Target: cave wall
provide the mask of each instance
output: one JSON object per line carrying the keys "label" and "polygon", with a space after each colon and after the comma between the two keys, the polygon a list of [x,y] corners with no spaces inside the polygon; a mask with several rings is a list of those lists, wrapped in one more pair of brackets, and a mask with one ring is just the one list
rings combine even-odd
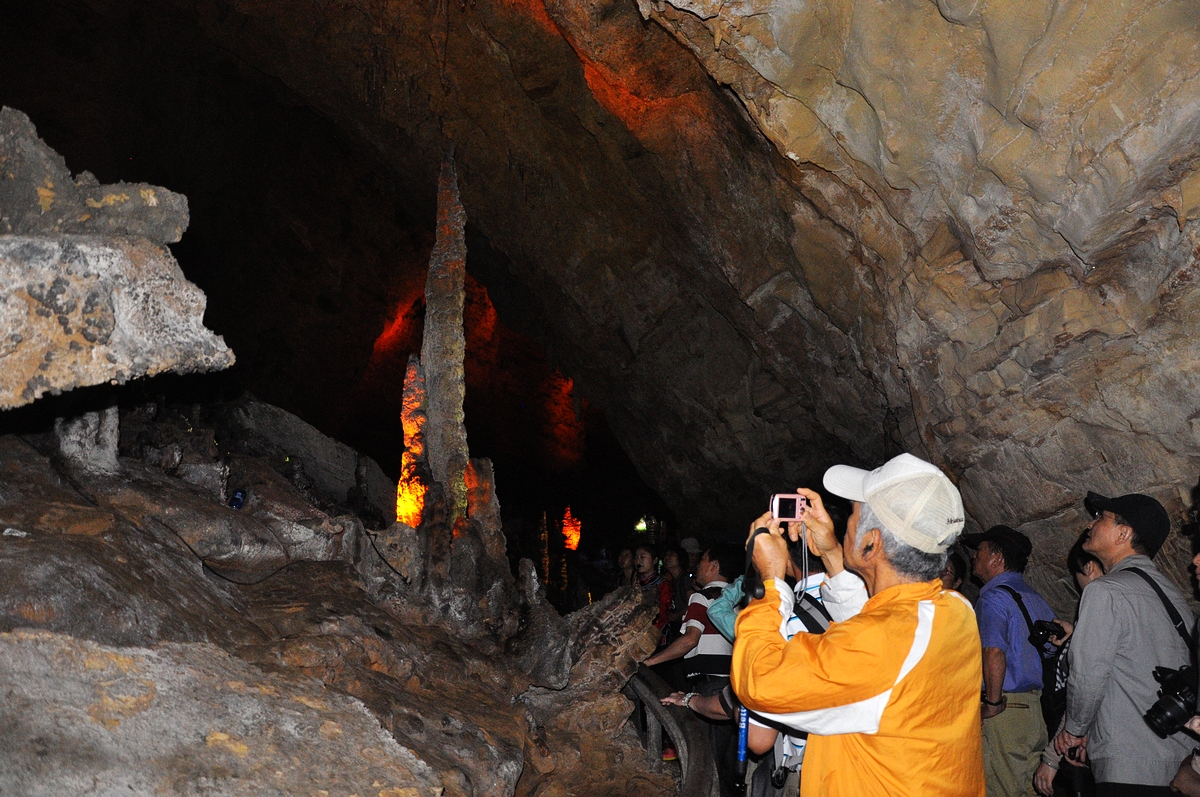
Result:
{"label": "cave wall", "polygon": [[[1194,310],[1198,57],[1188,4],[872,2],[679,4],[569,1],[271,3],[177,0],[153,12],[188,22],[250,67],[278,79],[399,174],[432,173],[447,144],[455,143],[466,212],[508,264],[507,278],[530,294],[552,356],[606,415],[644,475],[700,532],[736,534],[771,491],[813,481],[833,461],[872,465],[903,449],[930,457],[959,479],[973,524],[1011,523],[1034,533],[1040,561],[1056,562],[1083,523],[1082,491],[1150,491],[1180,517],[1197,471]],[[85,4],[99,14],[136,16],[149,13],[121,1]],[[1168,555],[1182,555],[1185,543],[1173,537]]]}

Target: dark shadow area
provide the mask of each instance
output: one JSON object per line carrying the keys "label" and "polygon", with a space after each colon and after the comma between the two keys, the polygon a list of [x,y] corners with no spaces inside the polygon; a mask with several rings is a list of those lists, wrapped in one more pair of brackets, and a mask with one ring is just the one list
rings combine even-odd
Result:
{"label": "dark shadow area", "polygon": [[[208,42],[199,28],[155,7],[110,17],[80,3],[18,2],[0,6],[0,102],[28,113],[45,141],[63,155],[72,173],[90,170],[103,182],[145,180],[188,196],[191,225],[173,251],[185,273],[209,297],[205,324],[224,337],[239,363],[225,373],[194,377],[160,377],[126,386],[78,391],[0,416],[2,431],[45,429],[55,418],[115,401],[125,405],[160,400],[182,405],[231,399],[248,390],[374,458],[389,475],[396,476],[402,442],[399,414],[404,364],[420,344],[423,285],[433,234],[435,164],[421,162],[415,148],[408,163],[385,162],[368,143],[355,140],[280,84]],[[582,398],[543,348],[539,309],[485,237],[470,235],[466,420],[472,454],[493,459],[504,518],[518,528],[556,527],[567,505],[583,525],[581,550],[596,552],[608,540],[625,536],[645,513],[670,518],[664,503],[644,484],[606,424],[602,411]]]}

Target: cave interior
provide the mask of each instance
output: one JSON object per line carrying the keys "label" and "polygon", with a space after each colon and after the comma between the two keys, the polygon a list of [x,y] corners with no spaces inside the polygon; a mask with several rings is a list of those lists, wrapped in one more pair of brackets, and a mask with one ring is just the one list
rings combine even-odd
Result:
{"label": "cave interior", "polygon": [[[4,774],[57,792],[96,770],[147,793],[162,784],[303,782],[315,771],[339,794],[366,783],[386,794],[522,795],[671,793],[671,776],[645,763],[620,688],[655,642],[646,607],[630,593],[603,594],[602,563],[640,532],[657,542],[739,540],[773,494],[815,484],[831,464],[873,467],[904,451],[942,467],[962,492],[968,532],[1007,523],[1034,541],[1028,578],[1065,617],[1078,599],[1063,558],[1088,523],[1084,494],[1149,493],[1169,510],[1173,530],[1156,563],[1191,597],[1200,418],[1200,18],[1182,1],[1145,8],[1071,0],[1032,12],[1014,3],[712,3],[705,0],[348,0],[328,3],[297,0],[20,0],[0,6],[0,105],[27,115],[44,145],[64,159],[74,186],[37,184],[19,229],[0,230],[0,256],[76,264],[102,250],[135,273],[182,272],[152,298],[217,334],[164,364],[108,355],[115,372],[57,384],[54,356],[88,350],[80,338],[38,357],[0,416],[4,660],[62,687],[62,695],[22,682],[25,706],[81,706],[100,693],[79,729],[89,754],[43,762],[67,732],[30,719],[0,740],[22,769]],[[363,485],[403,482],[412,357],[427,343],[430,263],[443,239],[447,158],[465,216],[463,448],[455,482],[427,475],[435,500],[418,529],[367,503]],[[65,440],[116,438],[111,406],[120,406],[119,460],[93,459],[86,474],[60,462]],[[249,715],[275,716],[287,700],[308,710],[282,737]],[[42,312],[71,337],[91,300]],[[12,375],[34,345],[14,333],[0,342]],[[568,556],[560,533],[567,510],[582,526],[578,552]],[[209,729],[197,742],[166,732],[183,716]],[[233,483],[253,486],[254,499],[231,510]],[[147,222],[118,215],[141,198]],[[48,223],[77,192],[78,213]],[[589,587],[571,594],[567,564]],[[5,275],[13,294],[34,284]]]}

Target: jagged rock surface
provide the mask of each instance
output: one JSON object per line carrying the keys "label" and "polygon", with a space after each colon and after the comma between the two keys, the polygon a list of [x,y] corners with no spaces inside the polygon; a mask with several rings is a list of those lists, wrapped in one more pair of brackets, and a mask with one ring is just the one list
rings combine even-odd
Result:
{"label": "jagged rock surface", "polygon": [[202,324],[206,298],[183,274],[164,245],[179,240],[187,224],[186,198],[163,189],[142,184],[101,186],[86,172],[73,182],[62,158],[41,141],[27,116],[5,107],[0,110],[0,330],[0,410],[27,404],[45,394],[112,381],[118,383],[167,371],[183,373],[224,369],[234,362],[233,353]]}
{"label": "jagged rock surface", "polygon": [[48,632],[19,631],[0,634],[0,672],[7,692],[0,708],[0,791],[30,797],[96,793],[276,796],[313,793],[378,794],[390,797],[439,797],[444,793],[435,771],[400,744],[359,701],[325,689],[319,679],[268,674],[208,644],[165,644],[155,648],[113,647]]}
{"label": "jagged rock surface", "polygon": [[[30,439],[0,436],[0,632],[37,628],[54,636],[12,632],[0,638],[0,670],[24,709],[51,709],[79,719],[33,741],[22,734],[38,724],[0,735],[0,784],[43,767],[44,752],[70,763],[45,781],[47,794],[76,783],[82,772],[122,766],[136,791],[166,781],[178,793],[267,794],[310,775],[346,794],[378,781],[370,793],[500,796],[512,795],[673,793],[671,777],[649,773],[633,730],[623,725],[632,707],[618,689],[654,643],[653,610],[637,592],[615,594],[587,611],[548,626],[527,621],[532,607],[517,602],[498,532],[498,511],[487,462],[471,463],[478,480],[468,494],[471,518],[450,550],[449,580],[426,580],[425,552],[417,547],[411,580],[393,571],[379,556],[389,552],[387,531],[374,541],[355,515],[327,516],[269,460],[246,454],[221,454],[212,430],[169,408],[136,408],[124,415],[120,456],[117,473],[85,472],[72,460],[52,460],[59,450],[51,434]],[[560,689],[530,689],[530,677],[505,655],[504,642],[511,639],[568,650]],[[248,492],[243,509],[234,509],[193,469],[225,458],[227,479]],[[135,663],[117,676],[104,669],[116,656]],[[76,759],[63,747],[69,735],[90,752]],[[199,410],[196,419],[228,417],[228,409]],[[166,722],[178,728],[148,742]],[[195,663],[191,674],[178,672],[179,662]],[[87,719],[94,703],[104,716]],[[306,753],[287,754],[303,741]],[[92,656],[105,667],[88,669]]]}

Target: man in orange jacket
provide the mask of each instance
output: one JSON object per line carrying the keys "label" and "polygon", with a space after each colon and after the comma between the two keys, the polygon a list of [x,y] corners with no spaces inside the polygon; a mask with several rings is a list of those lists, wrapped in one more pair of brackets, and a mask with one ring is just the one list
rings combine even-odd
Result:
{"label": "man in orange jacket", "polygon": [[[827,490],[855,502],[843,546],[836,543],[832,523],[817,492],[800,488],[810,505],[803,518],[808,528],[810,550],[825,561],[827,578],[822,590],[834,602],[855,591],[858,575],[869,597],[858,613],[833,624],[824,634],[799,634],[786,642],[778,629],[791,593],[783,580],[788,554],[779,524],[766,514],[753,525],[754,563],[765,583],[765,597],[753,602],[739,615],[731,676],[734,690],[746,707],[810,735],[802,773],[801,795],[813,797],[983,797],[985,790],[982,763],[980,704],[981,647],[976,620],[969,604],[956,592],[944,590],[938,576],[945,564],[947,550],[962,530],[964,513],[958,491],[937,467],[905,453],[871,472],[839,465],[826,472],[824,483]],[[799,523],[791,523],[788,533],[796,540]]]}

